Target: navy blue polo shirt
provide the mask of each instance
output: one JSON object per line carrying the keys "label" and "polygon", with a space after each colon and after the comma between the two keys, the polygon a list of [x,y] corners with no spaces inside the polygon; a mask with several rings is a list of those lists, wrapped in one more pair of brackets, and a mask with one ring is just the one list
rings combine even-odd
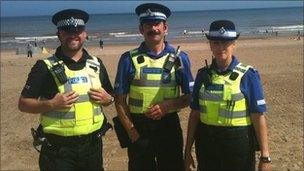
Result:
{"label": "navy blue polo shirt", "polygon": [[[261,113],[266,112],[266,104],[264,98],[263,89],[261,83],[260,76],[257,70],[250,68],[244,75],[241,80],[240,90],[244,95],[245,96],[249,111],[249,113]],[[195,110],[199,110],[199,91],[202,85],[203,72],[198,72],[195,81],[192,94],[193,98],[191,103],[190,105],[191,109]],[[235,68],[237,64],[239,64],[238,60],[233,55],[232,60],[232,61],[226,71],[222,71],[222,72],[217,71],[219,74],[224,73],[230,72],[231,71]],[[216,70],[216,65],[214,60],[211,65],[211,68],[215,68]]]}
{"label": "navy blue polo shirt", "polygon": [[[122,54],[122,55],[119,61],[116,78],[115,80],[114,93],[117,94],[128,94],[130,90],[130,85],[135,76],[135,68],[131,59],[129,51]],[[190,68],[190,62],[188,56],[185,52],[181,51],[180,55],[182,63],[184,68],[176,71],[176,78],[177,84],[181,86],[182,93],[186,94],[190,94],[192,90],[193,82],[193,77]],[[156,54],[152,51],[145,48],[145,44],[144,42],[138,47],[139,53],[144,53],[148,56],[153,59],[157,59],[163,56],[168,53],[174,53],[175,51],[174,47],[173,47],[166,42],[165,43],[165,47],[163,51],[159,54],[158,55]]]}

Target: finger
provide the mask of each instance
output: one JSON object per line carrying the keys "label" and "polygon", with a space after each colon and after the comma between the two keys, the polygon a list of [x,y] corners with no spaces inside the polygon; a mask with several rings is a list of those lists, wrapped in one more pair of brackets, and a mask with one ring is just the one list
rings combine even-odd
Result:
{"label": "finger", "polygon": [[102,98],[100,96],[91,94],[90,97],[91,99],[97,101],[97,100],[101,100]]}
{"label": "finger", "polygon": [[97,88],[96,88],[90,88],[90,92],[91,91],[97,92],[101,90]]}
{"label": "finger", "polygon": [[66,97],[64,101],[68,104],[70,104],[76,102],[79,98],[79,94],[75,93],[71,95],[67,97]]}
{"label": "finger", "polygon": [[64,93],[64,96],[67,97],[71,96],[76,93],[75,91],[71,91],[71,92]]}
{"label": "finger", "polygon": [[100,92],[92,91],[87,92],[90,94],[88,95],[100,96],[102,94]]}
{"label": "finger", "polygon": [[101,92],[106,91],[101,87],[99,88],[90,88],[91,91],[97,92]]}
{"label": "finger", "polygon": [[73,103],[69,104],[64,104],[63,107],[66,108],[71,108],[73,105]]}
{"label": "finger", "polygon": [[147,109],[149,109],[147,114],[151,116],[152,116],[158,113],[158,107],[156,106],[152,106]]}
{"label": "finger", "polygon": [[157,109],[155,110],[153,110],[150,114],[150,116],[155,118],[159,116],[161,111]]}
{"label": "finger", "polygon": [[150,116],[152,106],[149,107],[148,106],[146,111],[146,113],[145,111],[146,116]]}
{"label": "finger", "polygon": [[67,99],[65,100],[70,101],[74,99],[78,99],[79,98],[79,94],[75,93],[74,93],[69,96],[65,98]]}

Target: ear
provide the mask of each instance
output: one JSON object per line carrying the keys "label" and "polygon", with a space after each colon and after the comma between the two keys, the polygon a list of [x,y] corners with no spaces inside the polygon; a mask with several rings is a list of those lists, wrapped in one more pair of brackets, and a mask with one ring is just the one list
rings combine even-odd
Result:
{"label": "ear", "polygon": [[85,38],[87,38],[88,34],[88,32],[86,31],[83,32]]}
{"label": "ear", "polygon": [[164,31],[167,33],[169,26],[166,21],[165,23],[164,21]]}

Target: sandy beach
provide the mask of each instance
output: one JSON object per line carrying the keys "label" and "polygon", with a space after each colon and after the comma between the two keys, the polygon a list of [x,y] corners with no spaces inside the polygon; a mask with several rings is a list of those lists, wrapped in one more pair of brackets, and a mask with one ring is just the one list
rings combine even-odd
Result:
{"label": "sandy beach", "polygon": [[[237,41],[237,49],[235,54],[241,62],[254,66],[260,73],[265,94],[266,102],[268,106],[267,116],[269,129],[269,142],[274,170],[304,170],[303,165],[303,40],[295,40],[289,37],[267,37],[259,39],[241,39]],[[46,54],[34,55],[32,59],[27,59],[24,54],[18,56],[14,50],[1,50],[1,166],[0,170],[39,170],[38,163],[38,153],[32,146],[32,138],[30,132],[30,127],[37,127],[39,120],[39,115],[22,113],[17,108],[18,99],[26,80],[28,73],[37,60],[50,56]],[[114,131],[109,131],[103,139],[104,143],[104,164],[105,170],[127,170],[127,156],[126,149],[121,149],[119,145]],[[102,59],[108,71],[112,83],[114,82],[119,58],[122,53],[126,51],[137,47],[139,45],[133,44],[124,44],[120,45],[105,45],[103,51],[99,50],[98,46],[91,46],[87,48],[90,53]],[[207,41],[176,41],[171,43],[175,46],[180,45],[182,50],[188,53],[192,66],[192,73],[195,78],[198,69],[202,67],[205,59],[211,60],[211,55]],[[185,108],[179,114],[181,121],[185,140],[189,113],[191,109]],[[109,121],[117,114],[114,105],[104,108]],[[49,49],[52,54],[55,49]]]}

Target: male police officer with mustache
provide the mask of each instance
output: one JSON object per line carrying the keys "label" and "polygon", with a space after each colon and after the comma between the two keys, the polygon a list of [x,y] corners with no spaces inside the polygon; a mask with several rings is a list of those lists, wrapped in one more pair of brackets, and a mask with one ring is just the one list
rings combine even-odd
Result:
{"label": "male police officer with mustache", "polygon": [[[171,63],[167,63],[169,56],[175,53],[176,50],[164,40],[168,29],[167,18],[171,15],[170,9],[160,4],[150,3],[140,5],[135,9],[136,13],[139,17],[139,31],[144,37],[144,42],[137,48],[124,53],[120,59],[117,72],[114,91],[116,103],[115,103],[119,118],[130,139],[131,143],[128,147],[128,153],[129,161],[128,166],[129,170],[184,170],[184,165],[182,149],[183,149],[183,141],[182,132],[177,112],[181,109],[189,105],[191,99],[190,90],[190,86],[193,79],[190,69],[190,62],[186,53],[181,52],[178,58],[183,66],[182,68],[174,66],[169,71],[164,69],[164,65],[168,69]],[[183,94],[180,94],[180,87]]]}

